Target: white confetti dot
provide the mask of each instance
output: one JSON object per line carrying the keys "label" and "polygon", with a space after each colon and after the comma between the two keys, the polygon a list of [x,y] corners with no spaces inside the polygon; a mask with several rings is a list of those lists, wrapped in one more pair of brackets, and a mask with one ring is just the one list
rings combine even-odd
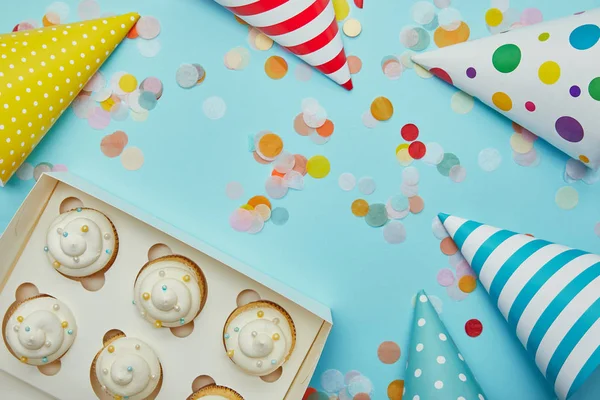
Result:
{"label": "white confetti dot", "polygon": [[474,101],[473,97],[461,91],[454,94],[451,99],[451,107],[454,112],[460,114],[467,114],[473,109],[474,105]]}
{"label": "white confetti dot", "polygon": [[374,179],[370,177],[362,177],[358,182],[358,187],[359,191],[363,194],[368,195],[372,194],[376,189],[376,185]]}
{"label": "white confetti dot", "polygon": [[481,150],[478,156],[478,163],[480,167],[483,171],[490,172],[494,171],[500,166],[502,159],[500,153],[497,149],[493,148],[487,148],[482,150]]}
{"label": "white confetti dot", "polygon": [[136,147],[127,147],[121,155],[121,161],[124,168],[131,171],[139,170],[142,166],[144,162],[144,156],[142,150]]}
{"label": "white confetti dot", "polygon": [[343,173],[339,176],[338,181],[338,183],[340,188],[345,191],[350,191],[354,188],[356,184],[356,180],[355,176],[351,173]]}
{"label": "white confetti dot", "polygon": [[226,104],[223,99],[217,96],[213,96],[208,98],[204,101],[202,106],[204,114],[210,119],[215,120],[222,118],[225,114],[226,110]]}

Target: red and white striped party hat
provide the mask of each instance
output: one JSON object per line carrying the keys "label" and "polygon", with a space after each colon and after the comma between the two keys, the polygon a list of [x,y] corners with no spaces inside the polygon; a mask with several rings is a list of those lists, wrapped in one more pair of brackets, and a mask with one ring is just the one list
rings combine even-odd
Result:
{"label": "red and white striped party hat", "polygon": [[338,27],[333,6],[331,0],[214,0],[218,3],[232,12],[238,17],[268,36],[280,45],[306,62],[346,89],[351,90],[353,86],[341,36]]}

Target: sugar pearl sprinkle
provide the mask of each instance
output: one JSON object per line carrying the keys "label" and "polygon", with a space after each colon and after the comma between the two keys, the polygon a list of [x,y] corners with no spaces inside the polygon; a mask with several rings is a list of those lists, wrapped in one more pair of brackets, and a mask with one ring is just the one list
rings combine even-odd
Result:
{"label": "sugar pearl sprinkle", "polygon": [[115,350],[114,346],[113,345],[109,345],[107,350],[109,353],[113,353]]}
{"label": "sugar pearl sprinkle", "polygon": [[258,311],[257,314],[258,318],[263,318],[264,316],[264,311],[260,310],[262,311]]}
{"label": "sugar pearl sprinkle", "polygon": [[136,344],[135,347],[136,350],[140,350],[140,348],[141,348],[139,344]]}
{"label": "sugar pearl sprinkle", "polygon": [[59,304],[54,304],[53,306],[53,310],[58,311],[60,308]]}

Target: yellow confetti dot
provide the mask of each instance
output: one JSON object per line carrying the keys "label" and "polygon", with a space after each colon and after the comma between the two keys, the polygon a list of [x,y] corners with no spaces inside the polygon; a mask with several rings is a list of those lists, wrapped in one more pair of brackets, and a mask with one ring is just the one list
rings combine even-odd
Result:
{"label": "yellow confetti dot", "polygon": [[351,210],[354,215],[358,217],[363,217],[367,215],[369,211],[369,206],[368,202],[362,199],[358,199],[353,202],[351,206]]}
{"label": "yellow confetti dot", "polygon": [[401,149],[396,153],[396,157],[399,163],[403,166],[409,166],[414,160],[410,154],[407,147]]}
{"label": "yellow confetti dot", "polygon": [[335,13],[336,19],[339,21],[344,20],[349,15],[350,9],[349,5],[347,1],[348,0],[333,0],[333,5]]}
{"label": "yellow confetti dot", "polygon": [[409,144],[407,143],[403,143],[399,145],[398,145],[395,152],[396,152],[397,155],[398,153],[398,152],[404,149],[408,149],[409,148]]}
{"label": "yellow confetti dot", "polygon": [[259,33],[256,37],[254,43],[257,49],[263,51],[269,50],[273,45],[273,40],[267,36],[261,33]]}
{"label": "yellow confetti dot", "polygon": [[541,81],[545,84],[550,85],[555,84],[559,80],[561,73],[560,66],[556,62],[552,61],[547,61],[541,65],[538,71],[538,75]]}
{"label": "yellow confetti dot", "polygon": [[533,142],[527,141],[522,134],[514,133],[510,139],[510,144],[512,149],[517,153],[521,154],[525,154],[532,150],[533,146]]}
{"label": "yellow confetti dot", "polygon": [[61,324],[62,328],[67,328],[69,324],[68,323],[67,321],[63,321]]}
{"label": "yellow confetti dot", "polygon": [[330,170],[330,162],[326,157],[321,155],[317,155],[310,158],[307,163],[307,173],[312,177],[318,179],[324,178],[329,174]]}
{"label": "yellow confetti dot", "polygon": [[493,104],[498,108],[503,111],[510,111],[512,108],[512,101],[511,99],[506,93],[502,92],[496,92],[492,97]]}
{"label": "yellow confetti dot", "polygon": [[245,204],[240,207],[240,208],[250,211],[254,210],[254,207],[253,206],[248,204]]}
{"label": "yellow confetti dot", "polygon": [[115,350],[114,346],[113,345],[109,345],[111,346],[108,346],[107,350],[109,353],[113,353]]}
{"label": "yellow confetti dot", "polygon": [[584,163],[589,163],[589,161],[590,161],[588,157],[584,155],[580,155],[579,158],[580,161]]}
{"label": "yellow confetti dot", "polygon": [[23,322],[24,318],[22,316],[18,316],[17,319],[18,322],[21,323]]}
{"label": "yellow confetti dot", "polygon": [[343,31],[346,36],[353,38],[357,36],[361,33],[362,29],[361,23],[357,19],[351,18],[346,21],[343,25]]}
{"label": "yellow confetti dot", "polygon": [[189,282],[191,278],[190,275],[184,275],[182,278],[183,281],[185,282]]}
{"label": "yellow confetti dot", "polygon": [[390,100],[386,97],[380,96],[373,100],[370,109],[371,113],[376,120],[380,121],[384,121],[388,120],[392,117],[393,113],[393,106]]}
{"label": "yellow confetti dot", "polygon": [[104,101],[100,103],[100,106],[106,111],[110,111],[115,104],[115,101],[111,98],[113,97],[110,97]]}
{"label": "yellow confetti dot", "polygon": [[475,276],[466,275],[462,277],[461,277],[459,281],[458,286],[461,291],[465,293],[470,293],[474,291],[476,287],[477,282]]}
{"label": "yellow confetti dot", "polygon": [[119,86],[124,92],[129,93],[130,93],[136,90],[138,84],[137,80],[133,75],[129,74],[125,74],[120,78],[119,82]]}
{"label": "yellow confetti dot", "polygon": [[496,8],[491,8],[486,12],[485,17],[486,22],[489,26],[494,27],[498,26],[502,23],[503,19],[503,15],[502,11]]}

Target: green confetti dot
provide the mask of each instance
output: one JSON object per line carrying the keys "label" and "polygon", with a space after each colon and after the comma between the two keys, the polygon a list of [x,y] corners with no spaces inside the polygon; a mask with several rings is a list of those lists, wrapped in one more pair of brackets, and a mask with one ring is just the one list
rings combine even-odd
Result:
{"label": "green confetti dot", "polygon": [[445,176],[449,176],[451,168],[455,166],[460,164],[460,160],[455,154],[451,153],[445,153],[441,162],[437,165],[437,169],[439,173]]}
{"label": "green confetti dot", "polygon": [[588,89],[590,96],[595,100],[600,101],[600,77],[597,77],[590,82]]}
{"label": "green confetti dot", "polygon": [[492,58],[492,62],[494,66],[499,72],[504,73],[508,73],[512,72],[517,68],[520,63],[521,59],[521,51],[519,47],[513,44],[507,44],[498,48],[494,53]]}
{"label": "green confetti dot", "polygon": [[368,214],[366,215],[365,220],[368,225],[374,227],[380,227],[384,225],[388,222],[388,218],[386,209],[384,204],[377,203],[379,204],[374,204],[370,205]]}

